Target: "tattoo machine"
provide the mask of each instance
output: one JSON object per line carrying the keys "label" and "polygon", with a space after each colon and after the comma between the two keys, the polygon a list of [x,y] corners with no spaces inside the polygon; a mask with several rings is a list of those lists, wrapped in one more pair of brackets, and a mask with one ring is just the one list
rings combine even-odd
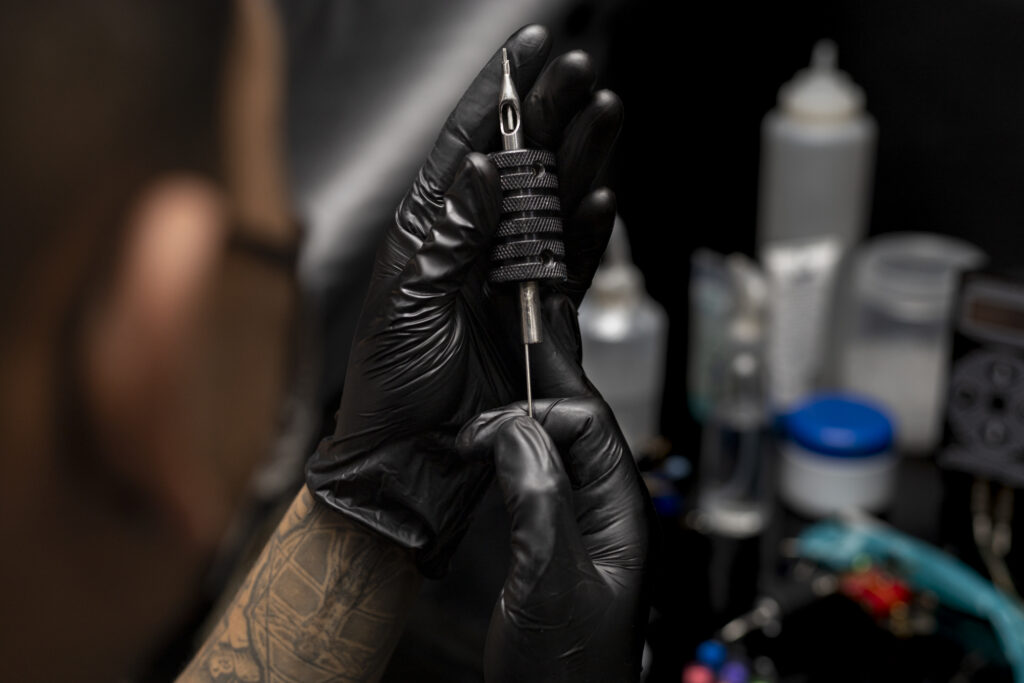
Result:
{"label": "tattoo machine", "polygon": [[502,195],[501,216],[494,245],[490,254],[491,266],[488,276],[492,284],[517,283],[524,355],[528,414],[533,417],[529,346],[542,340],[539,282],[562,282],[567,279],[562,232],[561,207],[559,198],[556,158],[552,152],[526,148],[521,123],[521,103],[511,76],[511,67],[505,48],[502,53],[502,84],[498,104],[499,122],[503,151],[488,155],[499,171]]}

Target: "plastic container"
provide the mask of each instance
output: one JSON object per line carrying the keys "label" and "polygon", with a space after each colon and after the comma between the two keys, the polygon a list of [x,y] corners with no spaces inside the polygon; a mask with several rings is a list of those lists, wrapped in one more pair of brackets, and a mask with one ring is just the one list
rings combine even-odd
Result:
{"label": "plastic container", "polygon": [[893,433],[892,423],[882,408],[865,399],[849,395],[825,394],[810,398],[781,419],[787,439],[782,447],[779,468],[779,489],[782,500],[794,510],[808,517],[817,518],[853,509],[872,512],[883,511],[891,502],[895,489],[897,458],[892,449]]}
{"label": "plastic container", "polygon": [[653,437],[658,437],[665,368],[668,321],[664,308],[647,294],[642,273],[631,261],[625,227],[617,218],[608,250],[579,311],[584,370],[611,408],[634,455],[639,456]]}
{"label": "plastic container", "polygon": [[710,416],[703,429],[698,494],[698,505],[704,525],[715,535],[733,538],[746,538],[761,533],[770,516],[771,472],[773,441],[770,433],[772,414],[768,400],[765,353],[765,321],[767,293],[763,277],[753,263],[738,254],[727,258],[736,294],[736,308],[729,321],[723,343],[713,363],[714,388]]}
{"label": "plastic container", "polygon": [[696,250],[691,258],[689,297],[690,308],[687,377],[687,391],[688,403],[692,416],[700,422],[705,422],[710,415],[714,386],[713,370],[715,357],[723,345],[727,332],[729,319],[735,308],[735,297],[732,280],[723,255],[702,248]]}
{"label": "plastic container", "polygon": [[771,323],[767,346],[767,353],[770,370],[770,397],[775,412],[784,413],[820,386],[822,374],[826,366],[828,324],[836,277],[843,254],[843,246],[836,239],[825,238],[797,243],[792,242],[769,245],[762,256],[771,291]]}
{"label": "plastic container", "polygon": [[960,240],[927,233],[893,233],[873,238],[855,254],[850,273],[850,286],[845,298],[837,367],[839,388],[868,396],[883,404],[894,420],[899,451],[909,454],[930,454],[941,438],[941,418],[946,394],[950,314],[960,271],[980,266],[985,260],[984,254],[974,246]]}

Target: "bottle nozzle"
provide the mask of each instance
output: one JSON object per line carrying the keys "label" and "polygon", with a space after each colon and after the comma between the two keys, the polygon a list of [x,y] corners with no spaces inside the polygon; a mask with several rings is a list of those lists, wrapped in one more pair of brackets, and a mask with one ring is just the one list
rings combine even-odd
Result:
{"label": "bottle nozzle", "polygon": [[817,41],[812,50],[810,66],[798,72],[791,81],[783,85],[779,92],[779,101],[781,108],[790,114],[805,120],[822,122],[844,120],[856,115],[864,106],[864,94],[860,87],[853,83],[848,74],[837,68],[838,47],[834,41],[826,39]]}
{"label": "bottle nozzle", "polygon": [[816,70],[833,70],[837,68],[837,61],[838,49],[835,41],[828,39],[823,39],[816,42],[812,50],[811,65]]}

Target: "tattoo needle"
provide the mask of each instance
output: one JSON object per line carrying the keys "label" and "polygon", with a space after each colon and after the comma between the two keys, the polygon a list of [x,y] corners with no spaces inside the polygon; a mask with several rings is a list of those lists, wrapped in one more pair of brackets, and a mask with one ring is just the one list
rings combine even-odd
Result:
{"label": "tattoo needle", "polygon": [[[502,48],[502,79],[499,103],[499,116],[503,150],[507,152],[524,149],[525,147],[521,124],[521,102],[511,76],[511,65],[505,48]],[[533,409],[529,345],[541,341],[541,325],[539,309],[539,289],[536,281],[528,280],[519,283],[519,303],[524,351],[525,375],[527,395],[528,416],[533,417]]]}
{"label": "tattoo needle", "polygon": [[492,284],[517,284],[524,359],[528,415],[533,416],[533,396],[529,346],[541,342],[540,282],[561,283],[567,281],[568,271],[564,259],[561,200],[559,196],[558,165],[556,155],[548,150],[527,148],[522,127],[521,102],[511,76],[511,66],[506,49],[501,52],[502,74],[498,106],[498,118],[503,150],[489,155],[499,172],[502,195],[501,214],[490,256],[492,266],[487,277]]}

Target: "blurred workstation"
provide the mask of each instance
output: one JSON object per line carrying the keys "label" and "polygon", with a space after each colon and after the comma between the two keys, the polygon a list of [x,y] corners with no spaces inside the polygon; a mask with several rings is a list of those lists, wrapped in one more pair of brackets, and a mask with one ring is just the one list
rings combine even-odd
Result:
{"label": "blurred workstation", "polygon": [[[662,522],[662,541],[649,635],[650,681],[914,681],[1021,680],[1024,642],[1020,594],[1024,555],[1014,537],[1023,516],[1013,497],[1024,482],[1022,211],[1016,180],[1024,169],[1024,136],[1015,122],[1024,110],[1017,40],[1024,12],[1008,3],[840,2],[757,5],[737,17],[729,7],[703,8],[683,27],[652,20],[654,3],[630,7],[611,44],[610,75],[628,107],[613,177],[635,264],[643,272],[647,295],[663,305],[669,321],[658,438],[636,448]],[[676,106],[627,76],[653,66],[675,73]],[[603,391],[597,356],[585,352],[584,365]],[[597,282],[584,306],[600,308]],[[607,397],[618,412],[616,388]]]}
{"label": "blurred workstation", "polygon": [[[579,312],[585,370],[612,408],[641,468],[660,520],[643,675],[651,682],[1024,681],[1024,530],[1018,489],[1024,488],[1024,58],[1024,6],[1003,1],[799,2],[682,8],[644,0],[549,0],[357,3],[307,0],[280,3],[288,41],[290,162],[295,196],[310,231],[300,265],[312,330],[273,463],[259,474],[249,523],[236,529],[237,544],[211,572],[210,601],[220,594],[239,556],[260,546],[256,533],[302,479],[302,462],[320,436],[331,429],[353,330],[379,238],[442,120],[485,56],[515,28],[531,21],[551,25],[559,49],[585,48],[597,59],[600,84],[616,91],[625,103],[626,123],[604,181],[617,192],[619,218],[609,249]],[[426,582],[385,681],[477,681],[487,624],[508,560],[508,520],[493,490],[485,499],[446,580]]]}

